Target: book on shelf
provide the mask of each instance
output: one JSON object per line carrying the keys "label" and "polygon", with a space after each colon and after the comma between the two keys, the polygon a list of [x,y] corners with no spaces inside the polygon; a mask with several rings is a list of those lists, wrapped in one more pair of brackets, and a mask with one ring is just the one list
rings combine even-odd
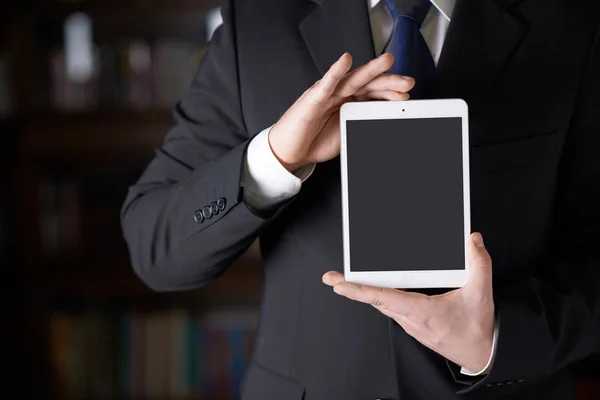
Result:
{"label": "book on shelf", "polygon": [[72,258],[76,256],[80,244],[81,230],[81,220],[82,216],[80,190],[78,183],[74,181],[41,181],[39,185],[40,211],[40,227],[42,252],[45,257],[62,256]]}
{"label": "book on shelf", "polygon": [[128,105],[135,109],[146,109],[151,108],[155,100],[155,95],[153,85],[153,76],[155,72],[155,62],[153,62],[152,49],[148,41],[142,39],[130,40],[127,45],[126,52],[124,84],[126,85],[125,90],[127,97],[125,100]]}
{"label": "book on shelf", "polygon": [[258,314],[255,309],[217,310],[204,315],[195,316],[184,309],[176,309],[153,312],[127,312],[119,316],[99,313],[69,314],[63,311],[56,311],[51,319],[52,364],[55,388],[65,398],[79,399],[96,398],[238,398],[244,372],[249,362],[256,333]]}
{"label": "book on shelf", "polygon": [[68,73],[67,62],[67,55],[63,49],[57,49],[52,52],[50,61],[51,69],[51,89],[52,95],[51,104],[54,109],[65,112],[74,111],[82,111],[94,109],[99,106],[99,68],[98,63],[100,62],[98,52],[93,52],[93,64],[94,68],[92,74],[89,78],[83,80],[75,79]]}
{"label": "book on shelf", "polygon": [[99,52],[93,41],[93,25],[91,17],[84,13],[78,12],[67,17],[64,22],[63,29],[63,47],[55,49],[51,56],[52,95],[52,105],[57,109],[63,111],[77,111],[95,108],[98,104],[99,98]]}
{"label": "book on shelf", "polygon": [[110,322],[104,319],[102,315],[90,313],[75,317],[63,312],[57,312],[52,315],[50,328],[53,377],[56,391],[61,394],[61,398],[78,399],[91,398],[109,398],[115,394],[116,383],[112,376],[113,370],[113,361],[111,355],[116,348]]}
{"label": "book on shelf", "polygon": [[94,46],[93,57],[93,73],[86,81],[76,81],[69,77],[64,49],[54,51],[51,61],[51,88],[52,108],[64,111],[89,111],[99,108],[127,108],[139,110],[172,108],[191,86],[193,79],[204,53],[204,49],[195,42],[176,39],[159,39],[152,42],[143,38],[133,38]]}

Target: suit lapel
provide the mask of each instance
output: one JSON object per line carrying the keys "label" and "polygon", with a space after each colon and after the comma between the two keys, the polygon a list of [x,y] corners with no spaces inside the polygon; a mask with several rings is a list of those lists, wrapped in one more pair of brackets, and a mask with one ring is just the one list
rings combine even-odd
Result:
{"label": "suit lapel", "polygon": [[[505,10],[521,0],[457,0],[436,73],[435,98],[459,97],[466,100],[471,110],[475,110],[492,85],[495,79],[509,60],[526,30],[523,25]],[[320,74],[324,74],[342,53],[349,52],[353,57],[353,68],[366,63],[375,57],[366,0],[305,0],[310,3],[311,8],[306,16],[300,23],[301,34]]]}
{"label": "suit lapel", "polygon": [[471,110],[475,109],[489,90],[497,76],[509,60],[525,31],[524,27],[503,8],[516,1],[472,0],[457,0],[456,6],[452,18],[436,73],[436,91],[435,96],[441,98],[460,97],[467,101]]}
{"label": "suit lapel", "polygon": [[321,75],[325,73],[334,62],[345,52],[349,52],[353,58],[353,68],[362,65],[374,58],[374,51],[367,4],[367,0],[308,0],[311,4],[312,8],[300,24],[300,32]]}

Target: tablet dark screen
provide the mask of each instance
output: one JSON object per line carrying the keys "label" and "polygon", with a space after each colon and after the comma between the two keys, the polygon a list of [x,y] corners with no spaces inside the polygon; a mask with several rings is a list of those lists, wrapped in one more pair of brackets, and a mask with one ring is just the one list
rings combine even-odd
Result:
{"label": "tablet dark screen", "polygon": [[465,267],[464,252],[462,130],[462,118],[434,118],[430,119],[374,120],[347,121],[348,200],[350,235],[350,266],[353,271],[457,270]]}

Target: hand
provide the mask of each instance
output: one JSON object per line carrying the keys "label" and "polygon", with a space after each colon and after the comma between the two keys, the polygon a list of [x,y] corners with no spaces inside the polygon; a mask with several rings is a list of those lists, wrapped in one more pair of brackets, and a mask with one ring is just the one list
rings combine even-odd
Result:
{"label": "hand", "polygon": [[351,55],[345,52],[322,78],[306,91],[302,95],[271,129],[269,136],[269,142],[274,155],[287,170],[293,171],[305,165],[329,160],[340,154],[339,108],[348,101],[386,100],[406,100],[410,97],[407,93],[414,85],[413,78],[390,74],[384,74],[393,64],[393,55],[386,53],[349,73],[352,63]]}
{"label": "hand", "polygon": [[364,286],[344,281],[343,275],[338,272],[330,271],[323,276],[323,282],[332,287],[336,293],[351,299],[372,305],[385,315],[393,319],[410,335],[423,344],[456,364],[474,372],[484,369],[491,355],[495,320],[492,290],[492,261],[485,248],[481,234],[475,232],[470,238],[467,248],[470,278],[467,284],[461,288],[441,295],[433,296],[399,290]]}

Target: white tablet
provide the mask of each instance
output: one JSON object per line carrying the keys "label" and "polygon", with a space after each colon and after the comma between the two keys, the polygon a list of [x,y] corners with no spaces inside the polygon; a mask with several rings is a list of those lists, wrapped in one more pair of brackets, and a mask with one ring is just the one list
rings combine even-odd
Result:
{"label": "white tablet", "polygon": [[468,268],[466,260],[466,246],[470,230],[468,108],[464,100],[419,100],[403,102],[357,102],[344,104],[340,111],[344,262],[345,280],[352,282],[380,287],[401,288],[448,288],[464,286],[468,279]]}

